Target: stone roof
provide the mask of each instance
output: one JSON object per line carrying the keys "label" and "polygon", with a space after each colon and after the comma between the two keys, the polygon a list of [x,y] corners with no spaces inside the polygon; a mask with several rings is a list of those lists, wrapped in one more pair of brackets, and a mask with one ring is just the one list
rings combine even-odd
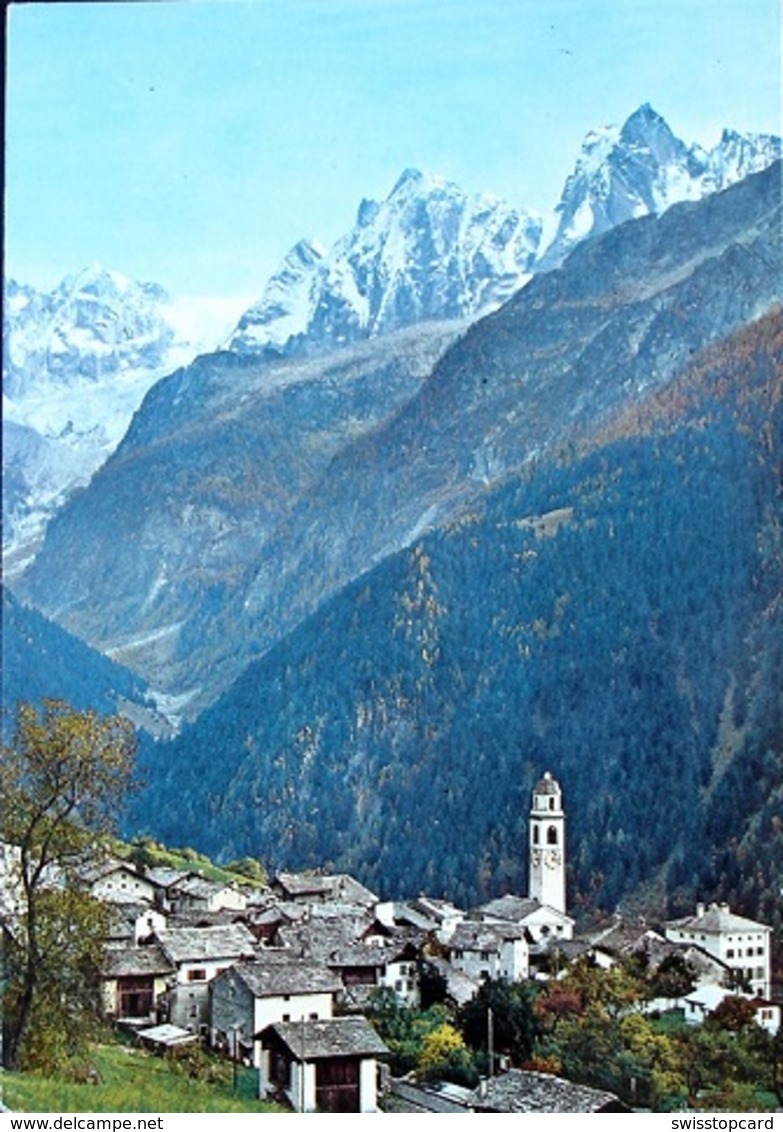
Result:
{"label": "stone roof", "polygon": [[497,950],[505,941],[526,939],[523,929],[512,923],[504,924],[494,924],[482,922],[463,922],[458,925],[449,940],[448,945],[450,949],[489,951]]}
{"label": "stone roof", "polygon": [[172,962],[168,960],[160,946],[148,945],[146,946],[108,949],[105,954],[103,974],[107,978],[115,978],[150,975],[164,975],[173,973],[175,968]]}
{"label": "stone roof", "polygon": [[390,958],[384,948],[368,944],[356,943],[357,944],[342,946],[337,948],[326,956],[325,961],[330,967],[367,967],[381,969],[385,967]]}
{"label": "stone roof", "polygon": [[123,859],[114,857],[109,857],[101,860],[91,861],[82,865],[75,871],[79,880],[87,884],[93,884],[105,877],[117,872],[126,872],[138,878],[147,880],[148,878],[138,871],[133,864]]}
{"label": "stone roof", "polygon": [[449,919],[464,917],[465,913],[448,900],[431,897],[425,894],[420,894],[409,904],[413,909],[427,917],[431,921],[440,924]]}
{"label": "stone roof", "polygon": [[275,883],[288,898],[297,899],[312,898],[357,904],[364,907],[376,904],[378,897],[349,874],[291,873],[282,872],[275,877]]}
{"label": "stone roof", "polygon": [[430,956],[427,961],[433,967],[446,979],[446,992],[448,996],[457,1006],[461,1006],[473,999],[479,989],[479,983],[455,967],[446,960],[438,956]]}
{"label": "stone roof", "polygon": [[183,908],[175,912],[166,912],[167,926],[172,929],[200,928],[220,926],[226,926],[238,923],[247,923],[247,916],[243,910],[223,908],[210,911],[204,907]]}
{"label": "stone roof", "polygon": [[322,960],[338,951],[354,946],[360,937],[363,929],[366,925],[366,921],[357,921],[352,918],[323,918],[313,917],[293,925],[280,925],[276,936],[281,944],[299,950],[302,955]]}
{"label": "stone roof", "polygon": [[170,885],[169,890],[170,894],[182,894],[193,897],[206,899],[210,897],[233,887],[229,885],[198,875],[190,874]]}
{"label": "stone roof", "polygon": [[708,934],[721,934],[735,932],[747,933],[752,932],[770,932],[771,928],[767,925],[740,916],[731,912],[728,904],[721,904],[713,903],[705,910],[691,916],[667,923],[667,928],[678,930],[686,930]]}
{"label": "stone roof", "polygon": [[651,956],[662,948],[664,954],[671,950],[671,946],[660,933],[643,924],[630,924],[621,920],[609,927],[593,935],[591,944],[614,954],[627,955],[643,952]]}
{"label": "stone roof", "polygon": [[501,1112],[584,1113],[608,1111],[630,1111],[614,1094],[579,1085],[553,1075],[537,1072],[513,1069],[490,1079],[472,1094],[471,1103],[477,1111]]}
{"label": "stone roof", "polygon": [[394,921],[396,925],[408,927],[417,931],[423,936],[433,929],[433,922],[431,918],[418,910],[409,902],[394,902]]}
{"label": "stone roof", "polygon": [[[245,962],[234,965],[232,969],[255,997],[273,997],[279,995],[325,993],[335,993],[343,987],[340,979],[324,965],[291,961],[282,961],[278,958],[267,963],[262,959],[251,962]],[[230,977],[229,972],[223,977]]]}
{"label": "stone roof", "polygon": [[156,937],[168,958],[175,963],[211,959],[234,958],[255,953],[255,938],[246,926],[242,924],[193,928],[169,929],[156,933]]}
{"label": "stone roof", "polygon": [[283,1042],[297,1060],[314,1060],[345,1056],[379,1056],[389,1053],[386,1045],[368,1021],[363,1016],[347,1016],[342,1018],[312,1020],[305,1022],[284,1022],[272,1024],[256,1035],[266,1041],[273,1035]]}
{"label": "stone roof", "polygon": [[477,907],[471,912],[482,917],[492,917],[518,923],[543,907],[538,899],[511,894],[507,894]]}
{"label": "stone roof", "polygon": [[178,868],[167,866],[156,866],[145,870],[143,876],[157,886],[166,889],[173,885],[182,881],[187,877],[197,875],[193,870]]}

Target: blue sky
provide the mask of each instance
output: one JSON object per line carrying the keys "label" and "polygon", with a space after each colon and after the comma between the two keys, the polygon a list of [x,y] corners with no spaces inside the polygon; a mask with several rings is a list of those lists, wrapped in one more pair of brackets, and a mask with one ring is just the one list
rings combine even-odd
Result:
{"label": "blue sky", "polygon": [[157,280],[175,294],[254,296],[297,238],[308,235],[329,244],[352,225],[361,197],[385,198],[404,167],[413,166],[444,175],[470,191],[487,191],[541,211],[553,207],[588,130],[624,119],[644,102],[650,102],[683,140],[714,144],[722,127],[781,133],[780,8],[777,0],[166,0],[116,3],[12,4],[9,14],[6,122],[6,273],[42,288],[94,261],[140,280]]}

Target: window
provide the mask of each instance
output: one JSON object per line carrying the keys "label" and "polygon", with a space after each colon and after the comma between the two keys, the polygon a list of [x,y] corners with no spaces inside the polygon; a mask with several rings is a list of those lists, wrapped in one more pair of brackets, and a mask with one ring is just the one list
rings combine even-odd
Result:
{"label": "window", "polygon": [[188,981],[202,981],[206,980],[206,970],[202,968],[198,968],[196,969],[191,969],[188,973]]}
{"label": "window", "polygon": [[557,836],[557,830],[555,826],[549,825],[547,832],[547,844],[552,845],[557,845],[558,841]]}
{"label": "window", "polygon": [[550,797],[548,801],[549,801],[549,811],[554,810],[555,806],[555,802],[553,797]]}
{"label": "window", "polygon": [[318,1020],[319,1014],[318,1016],[318,1012],[311,1012],[309,1015],[309,1019],[312,1020]]}
{"label": "window", "polygon": [[288,1022],[292,1019],[290,1013],[284,1013],[282,1017],[282,1021],[284,1022]]}
{"label": "window", "polygon": [[539,844],[539,825],[535,824],[532,831],[533,842],[534,846]]}
{"label": "window", "polygon": [[734,958],[734,949],[732,948],[728,948],[726,954],[728,959]]}

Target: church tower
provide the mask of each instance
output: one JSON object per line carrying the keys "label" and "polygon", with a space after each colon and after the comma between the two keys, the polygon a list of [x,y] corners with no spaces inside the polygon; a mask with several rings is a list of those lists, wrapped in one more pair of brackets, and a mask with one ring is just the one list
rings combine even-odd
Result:
{"label": "church tower", "polygon": [[562,806],[562,792],[559,784],[547,770],[533,789],[529,826],[529,896],[561,912],[566,913],[565,874],[565,817]]}

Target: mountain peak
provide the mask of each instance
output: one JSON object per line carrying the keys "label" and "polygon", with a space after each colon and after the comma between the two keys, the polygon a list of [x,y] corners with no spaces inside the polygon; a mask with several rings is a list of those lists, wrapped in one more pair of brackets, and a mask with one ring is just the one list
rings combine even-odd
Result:
{"label": "mountain peak", "polygon": [[625,121],[620,134],[620,141],[627,144],[645,140],[652,136],[661,135],[675,141],[673,133],[663,117],[656,112],[649,103],[644,103]]}
{"label": "mountain peak", "polygon": [[407,167],[400,175],[392,190],[390,196],[393,196],[408,186],[420,186],[424,180],[424,175],[421,170],[411,167]]}
{"label": "mountain peak", "polygon": [[409,191],[419,194],[445,188],[448,182],[440,175],[420,170],[410,167],[404,170],[398,179],[389,197],[390,200],[395,197]]}

